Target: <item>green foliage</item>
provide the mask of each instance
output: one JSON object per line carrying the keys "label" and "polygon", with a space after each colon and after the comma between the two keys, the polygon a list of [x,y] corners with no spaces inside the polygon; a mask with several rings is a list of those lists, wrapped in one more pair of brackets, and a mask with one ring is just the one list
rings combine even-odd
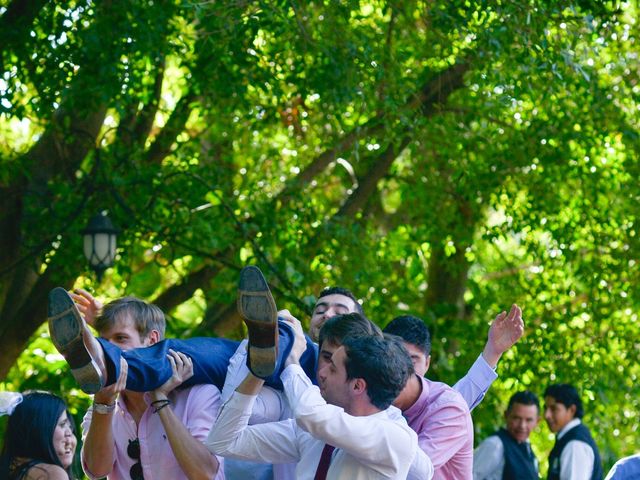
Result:
{"label": "green foliage", "polygon": [[[1,29],[0,133],[0,188],[6,200],[0,208],[0,230],[15,233],[1,238],[0,279],[0,339],[17,338],[23,324],[32,338],[1,387],[9,389],[46,388],[63,393],[80,415],[89,400],[74,389],[71,377],[34,319],[21,317],[6,305],[23,305],[46,296],[30,278],[95,289],[104,301],[129,293],[159,302],[170,314],[168,333],[175,336],[201,334],[242,335],[232,314],[238,268],[250,262],[261,266],[271,281],[278,303],[307,321],[306,314],[321,287],[337,284],[351,288],[364,301],[367,314],[381,326],[405,310],[424,317],[434,334],[434,357],[429,377],[455,383],[481,352],[491,318],[515,302],[523,307],[527,334],[499,363],[500,377],[473,416],[478,440],[500,425],[507,398],[518,389],[529,388],[540,394],[549,382],[572,382],[582,391],[589,423],[607,464],[634,451],[640,405],[637,377],[640,373],[637,208],[639,204],[637,6],[631,2],[549,1],[415,1],[403,2],[158,2],[136,1],[124,9],[83,1],[46,2],[26,29]],[[86,274],[79,232],[96,210],[106,209],[121,230],[117,263],[99,286]],[[553,444],[545,425],[532,440],[542,459]],[[100,121],[97,135],[89,127],[94,116]],[[2,2],[1,16],[12,2]]]}

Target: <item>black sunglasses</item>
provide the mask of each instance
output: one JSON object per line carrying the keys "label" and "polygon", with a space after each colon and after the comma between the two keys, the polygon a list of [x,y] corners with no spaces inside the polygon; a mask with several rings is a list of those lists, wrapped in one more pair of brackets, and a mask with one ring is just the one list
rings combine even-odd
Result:
{"label": "black sunglasses", "polygon": [[135,440],[130,440],[127,449],[127,453],[131,459],[138,461],[130,467],[130,474],[131,480],[144,480],[143,472],[142,467],[140,460],[140,447],[139,438],[133,439]]}

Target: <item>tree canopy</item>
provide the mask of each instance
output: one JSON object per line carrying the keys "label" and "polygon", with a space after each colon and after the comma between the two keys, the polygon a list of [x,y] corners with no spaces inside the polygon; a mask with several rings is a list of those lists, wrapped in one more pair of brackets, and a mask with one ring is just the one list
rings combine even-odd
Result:
{"label": "tree canopy", "polygon": [[[638,7],[635,2],[534,0],[523,2],[458,0],[356,1],[127,2],[14,0],[0,2],[0,348],[0,372],[5,388],[46,388],[65,392],[77,412],[84,404],[44,328],[47,292],[56,285],[91,287],[105,301],[128,293],[153,301],[169,314],[169,335],[242,336],[242,326],[235,308],[236,276],[244,264],[257,263],[269,278],[277,302],[305,321],[314,297],[324,286],[339,284],[355,291],[370,318],[381,325],[405,311],[423,317],[433,333],[432,378],[454,383],[480,353],[491,318],[515,302],[524,308],[526,335],[500,362],[498,380],[473,416],[478,440],[500,425],[507,398],[525,387],[541,395],[548,383],[565,382],[576,384],[586,404],[587,418],[607,464],[634,451],[640,410],[638,293],[639,115]],[[100,285],[94,282],[83,257],[81,231],[91,216],[104,209],[121,230],[117,262]],[[542,425],[533,440],[540,457],[545,459],[553,440]]]}

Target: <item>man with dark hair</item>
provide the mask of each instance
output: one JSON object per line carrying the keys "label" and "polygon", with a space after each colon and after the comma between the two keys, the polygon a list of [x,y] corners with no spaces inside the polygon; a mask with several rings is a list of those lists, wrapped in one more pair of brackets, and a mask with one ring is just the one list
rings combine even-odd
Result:
{"label": "man with dark hair", "polygon": [[[470,478],[472,470],[473,430],[469,410],[479,403],[490,385],[497,376],[494,369],[502,353],[512,346],[524,332],[520,309],[514,304],[509,312],[501,312],[491,325],[488,340],[484,350],[465,377],[458,382],[454,388],[462,395],[464,401],[444,408],[441,413],[456,411],[454,417],[443,422],[428,422],[428,418],[421,414],[422,407],[411,408],[418,401],[423,391],[419,377],[412,375],[396,404],[400,408],[407,410],[410,416],[409,424],[419,435],[421,449],[434,456],[441,467],[458,451],[458,456],[442,468],[436,468],[436,478]],[[312,323],[322,326],[321,335],[329,335],[329,331],[334,332],[336,338],[326,342],[321,339],[318,366],[319,370],[340,346],[343,336],[341,320],[350,317],[343,315],[333,320],[331,308],[355,313],[359,304],[350,293],[345,295],[332,288],[329,294],[319,298],[315,309]],[[235,388],[248,375],[241,347],[230,363],[227,379],[222,395],[224,400],[229,397]],[[430,358],[430,338],[427,330],[425,340],[419,340],[423,346],[410,349],[415,368],[421,378],[426,372]],[[271,421],[287,417],[286,402],[279,402],[283,407],[279,416],[268,413],[267,403],[275,404],[277,402],[259,397],[250,423],[257,423],[270,417]],[[274,467],[275,477],[279,479],[295,478],[286,466],[278,465]],[[363,333],[379,335],[379,328],[368,321],[357,329]],[[281,311],[278,316],[294,319],[288,311]],[[434,405],[438,404],[437,395],[432,397]],[[456,397],[454,392],[442,398]],[[430,441],[434,433],[439,441]],[[354,326],[345,324],[346,329],[351,330]],[[399,320],[396,324],[400,326],[406,320]],[[429,443],[430,447],[425,448],[423,443]],[[422,321],[417,319],[420,324],[426,329]]]}
{"label": "man with dark hair", "polygon": [[318,348],[319,350],[318,368],[325,364],[330,360],[334,352],[342,343],[344,338],[351,337],[374,336],[383,337],[382,330],[363,315],[356,313],[347,314],[335,316],[326,321],[320,331]]}
{"label": "man with dark hair", "polygon": [[312,339],[317,342],[319,338],[319,333],[325,321],[334,316],[354,312],[364,315],[364,313],[361,305],[351,291],[342,287],[329,287],[322,290],[317,299],[310,321],[309,334]]}
{"label": "man with dark hair", "polygon": [[415,372],[409,379],[405,387],[393,404],[401,409],[410,426],[417,432],[419,444],[435,465],[434,479],[467,479],[471,477],[473,457],[473,426],[467,403],[459,393],[446,384],[429,380],[423,377],[429,367],[431,346],[431,337],[428,329],[422,320],[414,316],[406,315],[395,318],[383,329],[384,333],[396,335],[403,343],[411,358]]}
{"label": "man with dark hair", "polygon": [[384,332],[390,334],[398,336],[403,339],[405,347],[409,353],[413,363],[415,372],[420,377],[424,376],[428,370],[430,364],[431,344],[431,335],[428,329],[422,320],[417,317],[410,315],[403,315],[395,318],[384,327]]}
{"label": "man with dark hair", "polygon": [[539,401],[536,395],[527,390],[515,393],[510,399],[505,414],[506,428],[501,428],[482,442],[477,448],[474,453],[473,476],[474,480],[538,480],[538,462],[533,453],[528,439],[530,434],[540,421]]}
{"label": "man with dark hair", "polygon": [[549,386],[544,393],[544,401],[545,405],[544,416],[550,430],[556,434],[556,442],[549,456],[548,480],[601,480],[604,476],[598,447],[592,437],[589,430],[581,421],[584,413],[581,400],[575,387],[568,384],[555,384]]}
{"label": "man with dark hair", "polygon": [[343,344],[332,354],[331,359],[318,370],[319,389],[311,383],[297,363],[306,346],[300,323],[290,319],[296,333],[296,340],[287,359],[282,377],[285,393],[295,418],[282,421],[248,426],[247,421],[257,394],[264,381],[250,375],[242,382],[223,409],[206,443],[211,450],[223,455],[248,460],[276,463],[297,462],[296,475],[297,479],[340,479],[407,478],[410,466],[421,465],[412,473],[428,480],[432,476],[433,468],[427,456],[418,448],[416,434],[403,422],[392,418],[388,409],[393,399],[400,392],[413,369],[406,352],[397,341],[369,335],[344,339]]}

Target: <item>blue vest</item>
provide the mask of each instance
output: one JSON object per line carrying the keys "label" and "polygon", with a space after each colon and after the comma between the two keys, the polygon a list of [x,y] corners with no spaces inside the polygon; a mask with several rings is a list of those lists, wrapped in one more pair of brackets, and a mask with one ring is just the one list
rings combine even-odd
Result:
{"label": "blue vest", "polygon": [[494,434],[501,440],[503,446],[505,463],[502,480],[538,480],[539,477],[535,462],[535,457],[528,443],[518,443],[503,427]]}
{"label": "blue vest", "polygon": [[557,440],[549,456],[549,461],[548,480],[560,480],[560,459],[562,452],[567,444],[573,440],[578,440],[588,444],[594,452],[594,464],[590,480],[602,480],[604,475],[598,448],[593,439],[588,428],[581,423],[566,432],[560,440]]}

